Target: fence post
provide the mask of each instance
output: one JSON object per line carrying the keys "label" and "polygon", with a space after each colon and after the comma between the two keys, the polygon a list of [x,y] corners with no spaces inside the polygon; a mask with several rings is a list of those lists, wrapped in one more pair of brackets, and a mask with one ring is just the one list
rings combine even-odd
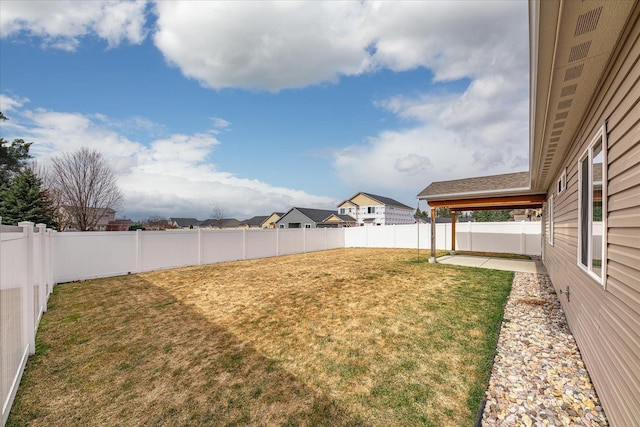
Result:
{"label": "fence post", "polygon": [[243,247],[243,260],[246,260],[246,233],[247,229],[245,228],[242,229]]}
{"label": "fence post", "polygon": [[142,262],[141,258],[142,250],[142,230],[137,228],[136,233],[136,273],[140,273],[142,269]]}
{"label": "fence post", "polygon": [[35,317],[33,277],[33,228],[34,222],[25,221],[17,224],[23,229],[23,235],[27,242],[24,257],[26,261],[24,281],[23,285],[24,297],[22,301],[23,331],[23,342],[28,346],[30,354],[35,354]]}
{"label": "fence post", "polygon": [[198,227],[198,265],[202,265],[203,252],[202,235],[202,229]]}
{"label": "fence post", "polygon": [[521,243],[520,247],[521,251],[521,255],[525,255],[526,247],[526,243],[525,226],[525,222],[523,221],[521,221]]}
{"label": "fence post", "polygon": [[44,301],[41,301],[43,312],[47,312],[47,306],[49,291],[46,272],[48,269],[48,261],[46,255],[47,251],[46,250],[47,239],[46,238],[46,224],[40,223],[35,225],[37,226],[39,233],[39,238],[41,242],[40,249],[40,257],[41,263],[38,267],[39,281],[38,279],[39,284],[42,288],[40,291],[40,296],[43,296]]}
{"label": "fence post", "polygon": [[49,248],[49,255],[50,269],[49,273],[50,275],[51,289],[51,293],[56,283],[56,272],[55,268],[56,264],[56,253],[55,248],[57,236],[57,230],[49,230],[50,243]]}
{"label": "fence post", "polygon": [[279,227],[276,227],[276,256],[279,256]]}

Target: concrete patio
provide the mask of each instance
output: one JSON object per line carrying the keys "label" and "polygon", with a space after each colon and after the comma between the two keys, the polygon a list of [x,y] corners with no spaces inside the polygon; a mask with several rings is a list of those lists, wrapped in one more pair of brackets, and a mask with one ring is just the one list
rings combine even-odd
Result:
{"label": "concrete patio", "polygon": [[539,274],[547,274],[546,269],[540,260],[523,260],[489,257],[462,255],[448,255],[437,258],[438,263],[490,269]]}

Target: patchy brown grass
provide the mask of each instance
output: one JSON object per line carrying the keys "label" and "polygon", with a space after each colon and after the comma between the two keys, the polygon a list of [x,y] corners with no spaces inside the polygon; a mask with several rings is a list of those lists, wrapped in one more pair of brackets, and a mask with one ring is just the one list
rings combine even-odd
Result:
{"label": "patchy brown grass", "polygon": [[179,269],[59,285],[52,296],[37,337],[37,354],[30,359],[7,425],[215,425],[402,426],[411,425],[456,426],[472,424],[481,401],[489,371],[503,305],[511,287],[512,273],[432,264],[417,259],[415,250],[346,249],[290,256]]}

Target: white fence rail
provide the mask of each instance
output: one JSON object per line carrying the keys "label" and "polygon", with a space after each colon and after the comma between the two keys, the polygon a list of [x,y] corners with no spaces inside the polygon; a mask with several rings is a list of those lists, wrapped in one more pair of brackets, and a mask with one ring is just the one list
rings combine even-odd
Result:
{"label": "white fence rail", "polygon": [[[331,229],[241,230],[192,230],[178,231],[84,232],[56,233],[39,224],[35,232],[32,223],[20,223],[22,232],[0,227],[0,396],[2,407],[2,426],[6,422],[28,355],[35,353],[35,335],[40,318],[46,309],[46,303],[55,283],[179,267],[268,257],[346,247],[416,248],[429,249],[431,225],[406,225]],[[456,228],[456,250],[499,252],[540,255],[541,248],[540,223],[457,223]],[[451,249],[451,224],[436,224],[436,249]]]}

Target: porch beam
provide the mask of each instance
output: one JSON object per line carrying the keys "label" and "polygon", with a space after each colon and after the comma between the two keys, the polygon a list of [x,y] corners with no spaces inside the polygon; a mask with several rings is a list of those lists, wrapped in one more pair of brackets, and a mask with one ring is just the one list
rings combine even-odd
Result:
{"label": "porch beam", "polygon": [[436,261],[436,211],[435,207],[431,207],[431,257],[429,258],[429,262],[431,263],[435,263]]}
{"label": "porch beam", "polygon": [[451,211],[452,227],[452,243],[451,254],[455,256],[455,252],[456,248],[455,246],[456,230],[456,211]]}

